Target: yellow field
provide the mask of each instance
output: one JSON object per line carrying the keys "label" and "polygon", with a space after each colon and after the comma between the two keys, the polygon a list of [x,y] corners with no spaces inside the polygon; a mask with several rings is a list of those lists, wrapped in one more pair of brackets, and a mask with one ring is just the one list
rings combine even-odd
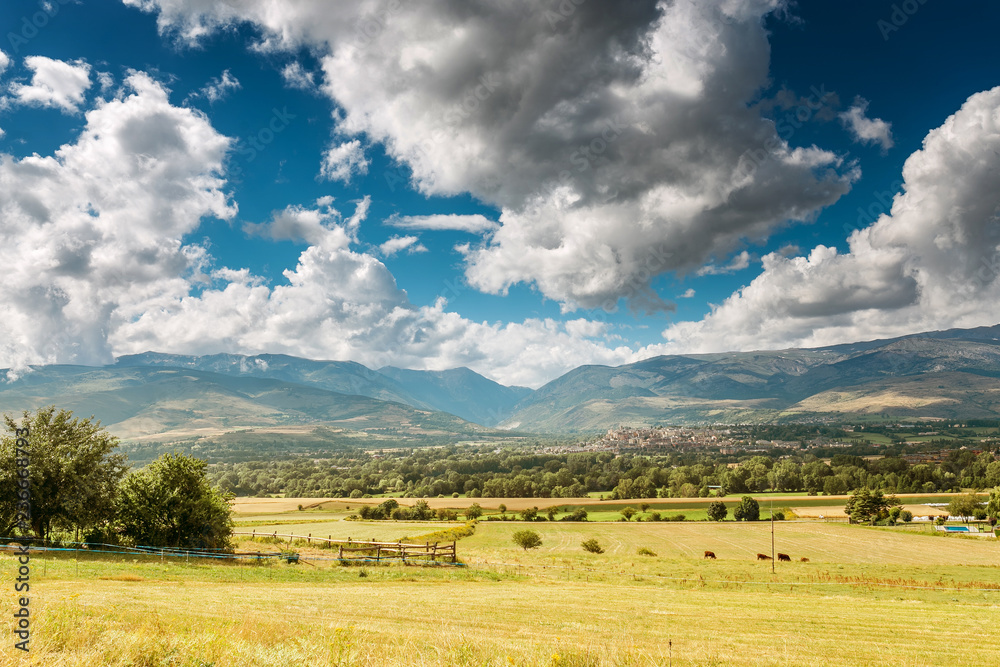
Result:
{"label": "yellow field", "polygon": [[[81,562],[78,575],[71,559],[33,559],[32,587],[33,639],[30,660],[16,655],[9,643],[0,652],[0,665],[359,666],[447,665],[505,666],[718,665],[996,665],[997,651],[990,641],[1000,612],[1000,546],[996,540],[933,536],[929,533],[810,522],[775,523],[776,549],[812,561],[774,564],[755,561],[756,552],[770,552],[770,523],[555,523],[481,522],[473,536],[459,541],[459,554],[468,567],[337,566],[327,550],[299,548],[311,563],[263,566],[201,565],[138,560]],[[527,528],[539,531],[543,546],[527,553],[511,544],[512,531]],[[391,522],[346,522],[366,531],[411,529]],[[3,556],[3,589],[13,591],[14,560]],[[582,551],[580,541],[594,537],[607,549],[602,555]],[[702,559],[705,549],[716,551],[717,561]],[[639,546],[657,553],[654,557],[636,554]]]}

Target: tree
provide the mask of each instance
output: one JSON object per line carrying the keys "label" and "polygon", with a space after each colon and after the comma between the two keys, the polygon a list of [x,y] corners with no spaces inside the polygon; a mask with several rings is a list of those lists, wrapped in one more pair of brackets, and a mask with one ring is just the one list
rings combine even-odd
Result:
{"label": "tree", "polygon": [[501,503],[500,505],[499,503],[498,509],[500,512],[501,516],[505,516],[506,510],[507,512],[507,507],[505,504]]}
{"label": "tree", "polygon": [[976,493],[968,493],[954,498],[948,503],[948,510],[950,515],[958,517],[963,517],[967,522],[969,517],[974,515],[982,506]]}
{"label": "tree", "polygon": [[598,541],[594,538],[589,538],[591,539],[586,540],[581,543],[581,547],[586,551],[592,553],[600,554],[604,552],[604,550],[600,545]]}
{"label": "tree", "polygon": [[649,509],[650,505],[650,503],[641,503],[640,506],[641,511],[644,513]]}
{"label": "tree", "polygon": [[989,499],[987,505],[987,514],[991,517],[996,517],[1000,516],[1000,485],[990,490]]}
{"label": "tree", "polygon": [[483,514],[483,510],[481,506],[477,503],[473,503],[470,507],[465,510],[465,515],[468,520],[476,520],[480,518]]}
{"label": "tree", "polygon": [[28,429],[28,471],[30,483],[31,529],[37,537],[48,539],[53,528],[75,529],[78,537],[80,530],[109,523],[114,515],[116,488],[127,470],[126,455],[115,452],[119,441],[92,418],[83,419],[73,418],[72,412],[49,406],[33,413],[24,412],[20,424],[6,414],[4,418],[8,431],[0,441],[0,530],[10,535],[17,503],[17,488],[15,482],[17,454],[16,429]]}
{"label": "tree", "polygon": [[626,520],[626,521],[630,521],[632,516],[633,516],[637,513],[636,509],[630,506],[626,506],[626,507],[619,511]]}
{"label": "tree", "polygon": [[714,521],[721,521],[725,519],[728,514],[728,510],[725,504],[721,501],[716,501],[710,504],[707,512],[709,520]]}
{"label": "tree", "polygon": [[880,489],[870,489],[864,486],[851,494],[845,506],[845,512],[852,522],[869,522],[873,525],[879,520],[887,518],[889,514],[889,508],[901,504],[894,495],[885,497]]}
{"label": "tree", "polygon": [[526,508],[520,512],[521,518],[524,521],[536,521],[538,514],[538,510],[537,506],[532,508]]}
{"label": "tree", "polygon": [[542,542],[540,535],[536,532],[531,530],[520,530],[513,533],[512,538],[515,544],[526,551],[541,546]]}
{"label": "tree", "polygon": [[738,521],[755,521],[759,520],[760,514],[759,504],[755,499],[749,496],[743,496],[741,500],[734,509],[734,519]]}
{"label": "tree", "polygon": [[146,546],[230,550],[233,524],[229,502],[232,496],[211,487],[205,473],[207,462],[181,454],[166,454],[141,470],[132,472],[121,483],[118,499],[117,522],[121,533],[132,544]]}

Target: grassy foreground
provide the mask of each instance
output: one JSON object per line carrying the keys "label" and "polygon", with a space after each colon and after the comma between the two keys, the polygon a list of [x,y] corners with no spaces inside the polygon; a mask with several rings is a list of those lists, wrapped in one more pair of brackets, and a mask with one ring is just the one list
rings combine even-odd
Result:
{"label": "grassy foreground", "polygon": [[[945,537],[843,525],[796,523],[778,525],[777,549],[811,561],[771,565],[754,561],[756,551],[771,551],[768,524],[542,524],[480,523],[474,536],[459,541],[459,552],[468,567],[341,567],[308,549],[311,564],[250,566],[127,559],[32,558],[32,651],[27,659],[8,642],[0,651],[2,665],[352,666],[411,665],[527,666],[542,665],[996,665],[998,652],[992,641],[1000,600],[1000,547],[994,540]],[[539,530],[542,548],[526,553],[510,544],[511,532],[526,527]],[[14,560],[2,557],[6,609],[13,609]],[[592,537],[606,547],[603,554],[585,553],[578,543]],[[706,562],[703,550],[713,549],[720,559]],[[640,546],[657,555],[638,555]]]}

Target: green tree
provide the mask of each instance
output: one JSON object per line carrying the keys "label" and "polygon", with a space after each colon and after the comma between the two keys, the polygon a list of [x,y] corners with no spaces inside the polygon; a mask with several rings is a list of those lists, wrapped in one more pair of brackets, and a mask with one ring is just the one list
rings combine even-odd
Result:
{"label": "green tree", "polygon": [[963,517],[967,522],[969,517],[974,516],[977,510],[981,509],[982,505],[976,493],[967,493],[952,499],[948,505],[948,510],[950,515],[958,517]]}
{"label": "green tree", "polygon": [[592,553],[600,554],[604,552],[604,550],[600,545],[597,539],[591,538],[581,542],[581,547],[586,551]]}
{"label": "green tree", "polygon": [[1000,485],[990,490],[989,499],[987,505],[987,515],[993,517],[1000,517]]}
{"label": "green tree", "polygon": [[626,521],[630,521],[632,517],[637,513],[636,509],[630,506],[626,506],[626,507],[619,511],[626,520]]}
{"label": "green tree", "polygon": [[749,496],[743,496],[741,500],[734,509],[734,519],[738,521],[755,521],[759,520],[760,514],[759,504],[755,499]]}
{"label": "green tree", "polygon": [[505,504],[501,503],[498,507],[499,513],[500,511],[501,516],[505,516],[507,510],[507,506]]}
{"label": "green tree", "polygon": [[465,510],[465,515],[468,520],[476,520],[480,518],[483,514],[483,510],[481,506],[477,503],[473,503],[470,507]]}
{"label": "green tree", "polygon": [[526,508],[520,512],[521,518],[524,521],[536,521],[538,514],[538,510],[537,506],[532,508]]}
{"label": "green tree", "polygon": [[710,521],[722,521],[728,516],[728,510],[725,504],[721,501],[715,501],[709,505],[707,513]]}
{"label": "green tree", "polygon": [[229,502],[232,496],[212,488],[205,474],[207,462],[181,454],[166,454],[141,470],[132,472],[121,483],[118,498],[117,522],[122,535],[134,545],[230,550],[233,524]]}
{"label": "green tree", "polygon": [[0,440],[0,530],[9,535],[12,527],[17,503],[16,470],[16,429],[29,429],[28,446],[28,464],[31,500],[31,529],[37,537],[48,540],[53,528],[76,530],[78,540],[81,530],[108,524],[114,517],[116,489],[127,470],[126,456],[116,452],[118,440],[91,418],[83,419],[73,418],[72,412],[51,406],[37,410],[34,414],[25,411],[19,423],[9,416],[3,416],[9,433]]}
{"label": "green tree", "polygon": [[513,533],[512,538],[515,544],[526,551],[541,546],[542,542],[540,535],[536,532],[531,530],[520,530]]}
{"label": "green tree", "polygon": [[889,514],[889,508],[901,504],[894,495],[885,497],[880,489],[870,489],[864,486],[851,494],[845,506],[845,512],[852,522],[869,523],[873,525],[879,520],[887,518]]}

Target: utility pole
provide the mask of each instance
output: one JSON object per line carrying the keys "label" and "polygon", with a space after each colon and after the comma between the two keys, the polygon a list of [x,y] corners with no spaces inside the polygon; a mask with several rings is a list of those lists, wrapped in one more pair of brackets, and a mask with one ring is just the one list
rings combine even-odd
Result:
{"label": "utility pole", "polygon": [[775,572],[775,565],[774,560],[775,556],[774,541],[774,524],[773,501],[773,497],[770,501],[771,521],[771,542],[772,552],[771,556],[772,568],[772,574],[776,573]]}

